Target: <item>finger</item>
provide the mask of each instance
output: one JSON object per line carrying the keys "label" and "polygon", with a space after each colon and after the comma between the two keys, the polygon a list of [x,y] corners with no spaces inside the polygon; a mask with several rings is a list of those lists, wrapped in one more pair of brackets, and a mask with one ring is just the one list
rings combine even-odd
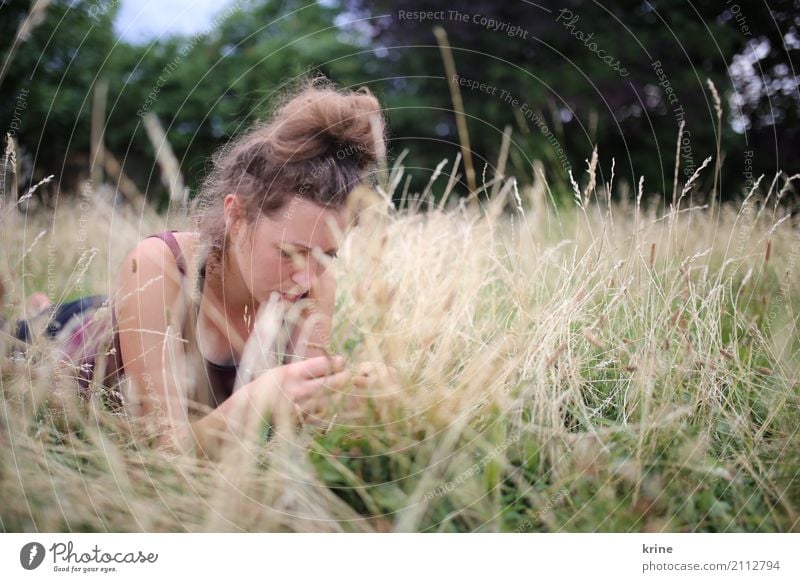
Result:
{"label": "finger", "polygon": [[311,379],[325,376],[331,373],[341,372],[344,368],[345,364],[344,358],[338,355],[331,358],[324,356],[319,356],[302,361],[293,363],[288,365],[299,371],[299,377]]}
{"label": "finger", "polygon": [[354,385],[358,388],[368,388],[373,380],[365,376],[358,376],[353,379]]}
{"label": "finger", "polygon": [[336,414],[348,411],[354,411],[361,410],[364,406],[368,399],[363,395],[353,392],[348,392],[346,388],[344,390],[333,393],[327,393],[319,391],[302,402],[298,407],[307,413],[320,416],[330,416],[331,413]]}
{"label": "finger", "polygon": [[323,413],[331,401],[330,397],[328,395],[324,395],[319,392],[295,404],[295,409],[302,412],[305,419],[313,418]]}
{"label": "finger", "polygon": [[306,399],[324,390],[339,390],[345,386],[350,379],[351,375],[349,371],[346,370],[335,374],[312,379],[304,382],[301,388],[297,391],[295,399],[300,400]]}
{"label": "finger", "polygon": [[[303,418],[307,419],[309,415],[313,416],[322,414],[332,406],[336,409],[340,408],[343,396],[348,399],[349,395],[342,390],[349,379],[345,377],[349,372],[340,373],[340,378],[335,378],[331,375],[331,381],[320,387],[313,388],[308,392],[304,393],[304,397],[296,400],[294,404],[295,410],[302,412]],[[311,382],[318,383],[323,379],[318,379]]]}
{"label": "finger", "polygon": [[380,365],[379,363],[369,361],[359,362],[357,369],[358,373],[364,375],[368,375],[376,370]]}

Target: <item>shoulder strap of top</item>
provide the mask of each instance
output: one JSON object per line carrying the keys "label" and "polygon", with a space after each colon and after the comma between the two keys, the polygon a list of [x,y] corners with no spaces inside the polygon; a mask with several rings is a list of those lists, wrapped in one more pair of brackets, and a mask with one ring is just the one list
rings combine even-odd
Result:
{"label": "shoulder strap of top", "polygon": [[148,236],[147,238],[159,238],[167,244],[176,259],[177,266],[182,276],[186,276],[186,264],[179,244],[173,233],[178,231],[166,231]]}

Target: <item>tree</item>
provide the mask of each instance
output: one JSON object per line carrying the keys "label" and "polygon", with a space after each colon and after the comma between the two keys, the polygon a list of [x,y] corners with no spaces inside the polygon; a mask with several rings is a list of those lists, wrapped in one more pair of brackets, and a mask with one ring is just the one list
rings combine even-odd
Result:
{"label": "tree", "polygon": [[[321,4],[287,0],[235,3],[223,8],[207,29],[189,36],[175,36],[138,46],[116,41],[112,26],[118,3],[56,0],[48,8],[45,19],[26,42],[20,45],[0,89],[0,115],[10,128],[21,90],[27,102],[16,133],[21,147],[31,152],[35,160],[34,179],[55,173],[55,189],[77,190],[76,176],[86,176],[89,165],[89,131],[93,88],[100,78],[108,80],[105,146],[123,162],[125,172],[146,192],[149,199],[163,207],[168,199],[159,179],[154,153],[142,125],[142,116],[149,111],[157,114],[181,163],[187,185],[196,189],[208,166],[209,157],[217,147],[269,113],[274,98],[289,87],[298,76],[322,72],[344,86],[360,82],[360,62],[350,54],[361,50],[341,38],[343,32],[334,26],[335,10]],[[20,23],[26,18],[30,4],[5,2],[0,20],[6,38],[13,38]]]}
{"label": "tree", "polygon": [[[119,61],[115,64],[126,84],[115,89],[120,96],[120,104],[111,115],[115,135],[109,141],[117,151],[135,151],[147,143],[140,121],[142,114],[150,110],[159,116],[182,166],[187,182],[194,192],[205,173],[211,153],[224,142],[244,131],[251,123],[268,115],[273,101],[300,76],[320,72],[345,85],[357,80],[358,71],[347,57],[356,49],[338,38],[339,32],[333,25],[334,11],[322,5],[294,0],[282,0],[241,5],[235,4],[229,10],[223,9],[208,29],[191,36],[176,36],[148,47],[135,47],[126,53],[125,62]],[[157,171],[150,166],[146,179],[151,183]],[[147,146],[148,158],[152,159],[151,149]]]}
{"label": "tree", "polygon": [[[56,184],[74,179],[78,173],[76,166],[84,167],[88,164],[90,114],[92,89],[104,71],[108,57],[115,49],[111,23],[117,8],[112,2],[101,7],[97,2],[54,0],[45,9],[43,22],[21,43],[10,61],[8,48],[2,58],[6,71],[0,90],[0,114],[5,126],[11,129],[23,152],[27,152],[33,160],[32,180],[51,173],[56,176]],[[3,38],[14,39],[21,23],[27,18],[30,4],[21,2],[4,2],[0,7]]]}
{"label": "tree", "polygon": [[[726,178],[722,193],[735,196],[745,179],[741,170],[746,151],[768,135],[781,145],[752,157],[755,173],[795,164],[791,143],[798,125],[783,123],[797,118],[798,93],[791,64],[797,47],[784,50],[776,40],[786,37],[797,39],[795,19],[797,0],[770,2],[772,13],[753,10],[746,15],[753,29],[748,36],[742,28],[741,7],[729,2],[692,4],[676,0],[555,1],[499,3],[478,0],[463,9],[445,1],[392,0],[342,0],[340,6],[362,30],[366,19],[368,35],[375,48],[372,60],[376,78],[384,77],[391,124],[399,141],[414,144],[414,157],[424,154],[429,168],[445,155],[452,160],[458,148],[454,118],[440,53],[431,28],[438,24],[446,29],[460,76],[472,144],[480,164],[494,162],[503,129],[509,123],[516,133],[510,156],[517,176],[529,176],[531,158],[548,159],[549,175],[565,181],[570,168],[577,177],[595,143],[600,147],[602,176],[607,180],[612,157],[616,158],[616,174],[635,184],[643,174],[650,189],[671,194],[676,142],[680,120],[685,122],[680,159],[684,182],[708,155],[716,155],[716,107],[706,79],[711,79],[725,99],[734,93],[728,69],[735,56],[746,52],[752,39],[770,39],[770,71],[781,76],[781,100],[772,99],[774,116],[759,114],[765,103],[763,91],[741,114],[748,120],[759,118],[743,136],[728,114],[722,128]],[[568,163],[559,155],[566,150]],[[768,20],[774,16],[777,27]]]}

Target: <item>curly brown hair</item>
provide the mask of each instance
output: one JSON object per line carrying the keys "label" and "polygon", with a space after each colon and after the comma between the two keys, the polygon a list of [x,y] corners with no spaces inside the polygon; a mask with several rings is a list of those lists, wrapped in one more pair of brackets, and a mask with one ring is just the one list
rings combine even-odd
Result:
{"label": "curly brown hair", "polygon": [[208,243],[207,274],[216,271],[220,266],[228,245],[228,238],[223,211],[223,202],[228,193],[237,193],[245,219],[251,223],[259,212],[274,217],[290,199],[302,198],[327,208],[340,209],[345,206],[348,194],[358,185],[372,182],[373,171],[385,150],[385,122],[378,100],[366,87],[353,91],[338,90],[333,83],[321,77],[301,82],[299,88],[287,94],[278,101],[272,118],[256,124],[238,138],[222,147],[214,154],[212,169],[203,182],[193,210],[202,241]]}

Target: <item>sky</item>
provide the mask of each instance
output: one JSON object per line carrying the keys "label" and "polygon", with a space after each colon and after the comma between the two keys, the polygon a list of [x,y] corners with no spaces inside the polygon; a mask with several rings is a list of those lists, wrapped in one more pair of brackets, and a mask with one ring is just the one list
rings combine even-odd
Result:
{"label": "sky", "polygon": [[132,43],[144,43],[160,36],[168,36],[172,34],[193,34],[207,29],[213,21],[215,15],[224,11],[234,0],[120,0],[120,6],[115,25],[115,30],[122,39]]}

